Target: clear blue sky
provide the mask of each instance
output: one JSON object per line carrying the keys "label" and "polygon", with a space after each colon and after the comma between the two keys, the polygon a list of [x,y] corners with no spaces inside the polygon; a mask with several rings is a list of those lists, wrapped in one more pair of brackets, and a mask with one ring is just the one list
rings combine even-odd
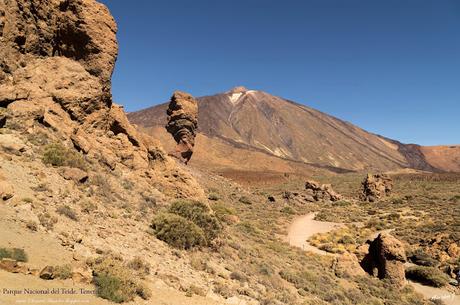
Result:
{"label": "clear blue sky", "polygon": [[174,90],[181,89],[197,96],[209,95],[225,91],[238,85],[267,92],[302,103],[355,124],[369,131],[405,142],[427,145],[446,144],[460,144],[460,0],[432,0],[314,0],[275,0],[103,0],[117,20],[120,52],[113,78],[113,93],[116,102],[125,105],[126,111],[133,111],[166,101]]}

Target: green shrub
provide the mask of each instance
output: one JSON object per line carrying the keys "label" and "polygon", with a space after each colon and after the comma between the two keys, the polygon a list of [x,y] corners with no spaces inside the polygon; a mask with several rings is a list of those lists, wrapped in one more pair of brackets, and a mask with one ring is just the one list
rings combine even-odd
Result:
{"label": "green shrub", "polygon": [[294,209],[293,208],[289,206],[286,206],[284,207],[279,211],[286,214],[294,214],[296,213]]}
{"label": "green shrub", "polygon": [[136,294],[145,299],[151,296],[150,290],[136,280],[136,277],[132,270],[126,266],[119,260],[109,256],[105,257],[99,258],[92,262],[90,262],[90,266],[92,266],[94,275],[94,283],[96,287],[96,292],[98,296],[116,303],[121,303],[133,300]]}
{"label": "green shrub", "polygon": [[63,215],[75,221],[78,221],[78,217],[76,212],[70,207],[67,205],[62,205],[56,209],[56,212],[61,215]]}
{"label": "green shrub", "polygon": [[7,258],[15,260],[21,262],[26,262],[29,260],[28,259],[27,255],[23,249],[15,248],[0,248],[0,260],[4,258]]}
{"label": "green shrub", "polygon": [[198,246],[202,246],[206,245],[205,234],[201,228],[191,221],[179,215],[168,213],[161,213],[154,218],[151,227],[153,230],[155,236],[159,239],[164,241],[174,247],[181,249],[189,249]]}
{"label": "green shrub", "polygon": [[407,278],[421,283],[427,285],[435,287],[443,287],[449,283],[449,277],[438,269],[433,267],[415,266],[416,267],[411,267],[407,269],[405,273]]}
{"label": "green shrub", "polygon": [[210,213],[211,212],[208,206],[202,202],[194,201],[181,200],[173,203],[169,208],[169,212],[183,217],[191,221],[203,230],[205,236],[208,243],[214,239],[219,235],[223,228],[218,218]]}
{"label": "green shrub", "polygon": [[86,162],[80,154],[73,150],[68,149],[59,143],[48,144],[46,147],[45,145],[42,161],[46,164],[54,166],[65,166],[74,167],[82,169],[86,169]]}

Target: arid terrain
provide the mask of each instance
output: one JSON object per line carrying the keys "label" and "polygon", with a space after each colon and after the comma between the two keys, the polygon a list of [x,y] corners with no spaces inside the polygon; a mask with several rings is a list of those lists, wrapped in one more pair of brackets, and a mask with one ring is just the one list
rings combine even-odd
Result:
{"label": "arid terrain", "polygon": [[108,9],[94,0],[62,1],[0,0],[0,304],[34,303],[49,304],[85,303],[96,304],[215,305],[219,304],[258,305],[370,305],[458,304],[459,287],[455,279],[460,263],[460,183],[458,147],[426,147],[407,145],[372,134],[350,124],[307,107],[258,91],[236,88],[226,93],[196,99],[186,93],[175,91],[169,103],[127,115],[122,107],[114,103],[111,93],[111,77],[118,53],[117,26]]}

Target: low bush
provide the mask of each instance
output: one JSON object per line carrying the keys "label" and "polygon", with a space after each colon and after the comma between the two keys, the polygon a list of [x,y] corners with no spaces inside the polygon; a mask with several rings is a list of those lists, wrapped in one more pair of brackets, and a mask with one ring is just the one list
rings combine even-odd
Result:
{"label": "low bush", "polygon": [[174,247],[181,249],[189,249],[198,246],[202,246],[206,245],[205,234],[201,228],[191,221],[179,215],[168,213],[159,213],[154,219],[151,226],[156,237]]}
{"label": "low bush", "polygon": [[56,212],[61,215],[63,215],[75,221],[78,221],[78,217],[76,212],[70,207],[67,205],[62,205],[56,209]]}
{"label": "low bush", "polygon": [[407,278],[423,284],[435,287],[443,287],[449,283],[449,277],[438,269],[433,267],[415,266],[417,267],[411,267],[407,269],[405,273]]}
{"label": "low bush", "polygon": [[203,230],[208,244],[219,235],[223,228],[222,225],[217,217],[211,214],[211,211],[207,205],[201,202],[196,201],[180,200],[182,201],[177,201],[171,204],[168,211],[171,213],[181,216],[186,219],[191,221]]}
{"label": "low bush", "polygon": [[96,292],[98,296],[116,303],[120,303],[130,301],[132,301],[136,295],[138,295],[146,300],[151,294],[147,287],[146,287],[137,281],[135,275],[130,268],[128,268],[119,260],[109,256],[99,258],[89,263],[93,270],[94,278],[94,283],[96,287]]}
{"label": "low bush", "polygon": [[38,217],[40,224],[48,230],[52,230],[54,226],[58,221],[58,219],[47,212],[46,212],[38,215]]}
{"label": "low bush", "polygon": [[246,196],[242,196],[238,199],[240,200],[238,201],[244,204],[251,205],[252,203],[252,201]]}
{"label": "low bush", "polygon": [[4,258],[12,259],[21,262],[26,262],[29,260],[28,259],[27,255],[23,249],[15,248],[0,248],[0,260]]}
{"label": "low bush", "polygon": [[58,266],[54,267],[54,269],[53,273],[56,278],[61,279],[67,279],[72,277],[72,269],[70,265],[61,265],[63,266]]}
{"label": "low bush", "polygon": [[46,164],[54,166],[66,166],[79,168],[84,170],[87,166],[85,161],[81,155],[77,152],[73,150],[68,149],[59,143],[48,144],[46,147],[45,145],[42,161]]}

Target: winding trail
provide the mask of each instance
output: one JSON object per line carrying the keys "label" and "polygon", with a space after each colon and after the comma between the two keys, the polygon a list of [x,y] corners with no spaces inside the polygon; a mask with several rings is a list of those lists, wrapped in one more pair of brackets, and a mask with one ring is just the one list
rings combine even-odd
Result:
{"label": "winding trail", "polygon": [[325,233],[330,231],[344,226],[343,224],[331,222],[326,222],[318,221],[314,220],[316,213],[311,213],[304,215],[297,218],[292,222],[288,229],[288,233],[286,239],[290,245],[301,248],[306,251],[313,252],[318,254],[327,255],[335,255],[335,254],[324,251],[317,248],[309,244],[307,240],[315,234],[320,233]]}
{"label": "winding trail", "polygon": [[[308,239],[315,234],[320,233],[325,233],[344,226],[342,223],[326,222],[318,221],[314,220],[316,213],[311,213],[295,218],[288,228],[288,233],[285,240],[292,246],[298,247],[306,251],[307,251],[322,255],[336,256],[336,254],[330,253],[319,249],[309,244]],[[432,287],[409,281],[416,291],[428,299],[440,299],[447,305],[460,305],[460,296],[452,294],[452,293],[445,289]],[[377,232],[374,237],[375,237],[382,232]]]}

